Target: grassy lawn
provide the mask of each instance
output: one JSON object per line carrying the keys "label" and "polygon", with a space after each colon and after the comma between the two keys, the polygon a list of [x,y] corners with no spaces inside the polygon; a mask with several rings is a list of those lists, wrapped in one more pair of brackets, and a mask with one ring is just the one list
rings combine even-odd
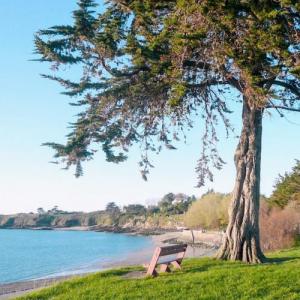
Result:
{"label": "grassy lawn", "polygon": [[292,299],[300,300],[300,247],[269,254],[270,261],[262,265],[247,265],[242,263],[218,261],[208,258],[186,259],[183,265],[183,270],[161,275],[156,278],[130,279],[121,278],[122,276],[132,270],[141,270],[137,267],[112,270],[98,273],[81,278],[68,281],[17,299],[52,299],[64,299],[68,300],[83,299],[165,299],[235,299],[273,299],[287,300]]}

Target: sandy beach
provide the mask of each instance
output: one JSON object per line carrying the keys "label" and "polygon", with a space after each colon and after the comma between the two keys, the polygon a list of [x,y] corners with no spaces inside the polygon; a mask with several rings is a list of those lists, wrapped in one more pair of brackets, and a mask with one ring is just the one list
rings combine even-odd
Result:
{"label": "sandy beach", "polygon": [[[140,265],[149,262],[152,256],[155,247],[166,245],[166,243],[171,243],[175,241],[182,241],[191,242],[191,238],[189,232],[170,232],[158,235],[151,236],[152,242],[151,246],[137,253],[133,253],[117,261],[105,264],[106,265],[99,266],[99,272],[107,269],[127,266]],[[71,278],[84,276],[88,273],[82,274],[51,277],[40,279],[19,282],[4,284],[0,284],[0,300],[11,299],[29,292],[49,286]],[[203,233],[196,240],[197,244],[194,246],[189,245],[187,252],[186,257],[192,257],[213,256],[216,252],[217,246],[221,239],[217,233]],[[97,264],[93,270],[97,269]]]}

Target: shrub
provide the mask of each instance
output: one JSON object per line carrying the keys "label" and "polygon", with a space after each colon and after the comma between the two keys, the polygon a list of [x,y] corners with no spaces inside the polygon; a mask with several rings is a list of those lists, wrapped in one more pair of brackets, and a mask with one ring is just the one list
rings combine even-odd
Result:
{"label": "shrub", "polygon": [[139,204],[129,204],[129,205],[124,207],[124,211],[126,214],[133,215],[145,215],[146,213],[146,209],[143,205]]}
{"label": "shrub", "polygon": [[77,219],[70,219],[65,222],[65,226],[68,227],[80,226],[81,224],[79,220]]}
{"label": "shrub", "polygon": [[158,207],[160,212],[168,216],[172,215],[183,214],[187,211],[191,204],[196,200],[194,196],[188,196],[182,193],[175,194],[171,193],[167,193],[169,194],[164,195],[162,199],[158,202]]}
{"label": "shrub", "polygon": [[186,213],[184,220],[185,225],[191,228],[196,228],[217,229],[223,228],[227,225],[228,221],[228,207],[231,199],[230,194],[226,194],[210,192],[201,197],[200,199],[193,203]]}
{"label": "shrub", "polygon": [[[292,247],[299,238],[300,230],[300,209],[296,202],[291,202],[285,209],[281,209],[278,207],[270,206],[270,202],[263,196],[261,198],[260,223],[260,235],[262,248],[266,251]],[[220,229],[225,228],[228,222],[228,209],[231,198],[229,194],[224,194],[212,192],[209,192],[200,199],[194,202],[186,214],[184,220],[185,225],[191,228]]]}
{"label": "shrub", "polygon": [[15,223],[15,218],[13,217],[9,217],[11,218],[8,218],[6,222],[0,227],[4,228],[8,228],[13,227]]}
{"label": "shrub", "polygon": [[92,217],[89,217],[88,220],[88,226],[95,226],[97,224],[96,219],[93,215]]}
{"label": "shrub", "polygon": [[300,216],[300,212],[291,207],[288,207],[284,209],[276,208],[269,208],[264,202],[261,209],[260,224],[260,228],[261,244],[263,249],[268,251],[273,250],[292,247],[295,243],[297,235],[299,232]]}
{"label": "shrub", "polygon": [[36,222],[36,226],[50,226],[52,225],[52,221],[56,218],[52,215],[43,215],[39,216],[39,217]]}

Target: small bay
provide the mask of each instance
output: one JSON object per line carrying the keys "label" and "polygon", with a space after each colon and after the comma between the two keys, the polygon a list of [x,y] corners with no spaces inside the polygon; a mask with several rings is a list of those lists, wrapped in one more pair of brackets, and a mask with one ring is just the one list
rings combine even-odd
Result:
{"label": "small bay", "polygon": [[135,236],[123,234],[86,231],[67,231],[2,229],[0,232],[0,283],[7,283],[59,275],[67,275],[77,273],[81,273],[103,269],[105,265],[120,261],[135,252],[139,252],[151,246],[152,243],[151,238],[140,236]]}

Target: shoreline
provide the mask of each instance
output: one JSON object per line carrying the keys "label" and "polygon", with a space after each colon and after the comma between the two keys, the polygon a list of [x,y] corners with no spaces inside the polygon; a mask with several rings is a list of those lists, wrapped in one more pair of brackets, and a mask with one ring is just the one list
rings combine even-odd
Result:
{"label": "shoreline", "polygon": [[94,226],[83,226],[61,227],[4,227],[6,228],[0,227],[0,230],[25,230],[48,231],[86,231],[101,232],[116,233],[120,233],[136,235],[150,236],[161,235],[170,232],[179,232],[183,229],[171,228],[161,228],[157,227],[153,228],[131,227],[108,226],[98,225]]}
{"label": "shoreline", "polygon": [[[149,247],[138,252],[132,253],[120,260],[107,263],[98,269],[96,264],[94,268],[90,271],[65,275],[61,275],[57,274],[57,276],[33,279],[31,280],[0,284],[0,300],[12,299],[12,298],[23,295],[32,291],[47,287],[66,280],[73,278],[86,276],[86,275],[111,269],[129,266],[134,266],[149,262],[153,254],[154,249],[157,247],[176,242],[189,242],[184,237],[182,231],[174,231],[156,235],[152,235],[148,237],[152,239],[152,245]],[[185,257],[196,257],[213,256],[218,248],[209,246],[206,242],[201,243],[195,244],[193,248],[190,243]]]}

